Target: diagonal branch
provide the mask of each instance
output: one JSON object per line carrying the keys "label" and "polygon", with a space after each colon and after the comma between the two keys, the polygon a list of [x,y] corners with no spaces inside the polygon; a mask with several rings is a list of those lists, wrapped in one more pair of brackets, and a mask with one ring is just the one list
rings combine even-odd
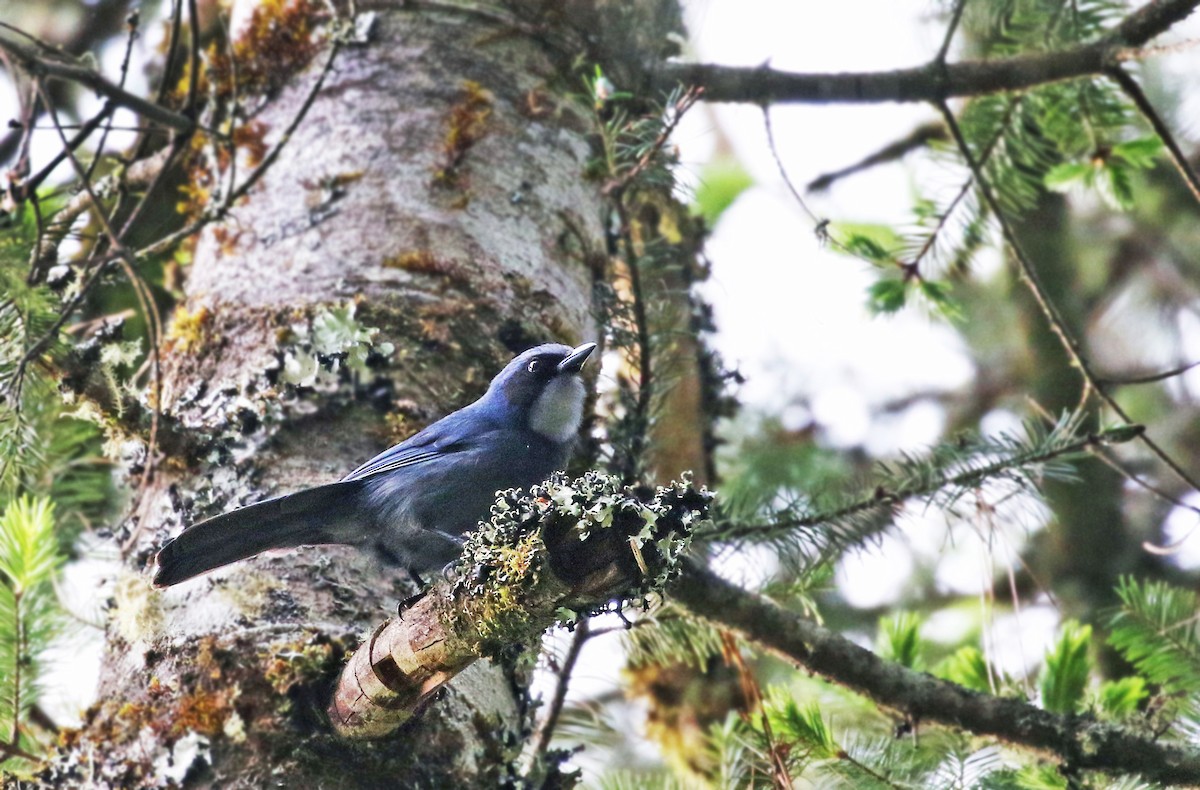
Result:
{"label": "diagonal branch", "polygon": [[1096,41],[1061,51],[1025,54],[1003,59],[946,64],[937,60],[919,67],[877,72],[847,73],[798,73],[778,71],[767,67],[736,67],[711,64],[671,64],[652,77],[657,89],[668,90],[679,83],[703,88],[707,102],[796,103],[861,103],[939,101],[951,98],[1020,90],[1049,83],[1108,72],[1121,61],[1138,55],[1131,52],[1191,14],[1200,0],[1153,0],[1126,17],[1111,33]]}
{"label": "diagonal branch", "polygon": [[190,132],[196,127],[193,120],[134,94],[107,79],[93,69],[55,57],[40,54],[34,47],[0,36],[0,49],[6,52],[33,76],[45,76],[74,82],[88,88],[110,100],[114,105],[130,109],[148,120],[182,132]]}
{"label": "diagonal branch", "polygon": [[[953,114],[945,102],[936,102],[937,106],[960,152],[979,185],[980,192],[999,223],[1003,237],[1017,262],[1020,278],[1029,290],[1052,331],[1084,381],[1083,399],[1093,393],[1125,422],[1132,423],[1128,413],[1100,383],[1083,351],[1079,341],[1073,336],[1057,308],[1048,298],[1036,269],[1020,244],[993,190],[985,178],[980,165],[973,155]],[[1138,437],[1142,444],[1164,463],[1179,479],[1195,490],[1200,491],[1200,482],[1144,431]]]}
{"label": "diagonal branch", "polygon": [[[661,588],[677,566],[695,523],[704,518],[712,495],[679,482],[650,493],[643,487],[623,487],[617,477],[590,472],[570,482],[560,474],[524,495],[515,490],[502,492],[490,519],[467,537],[462,555],[454,567],[454,579],[440,579],[392,619],[381,624],[343,668],[327,711],[334,729],[344,738],[377,738],[395,730],[430,702],[439,688],[480,657],[494,655],[514,644],[530,642],[561,618],[564,607],[575,612],[596,611],[611,601],[635,600]],[[580,647],[587,629],[576,633]]]}
{"label": "diagonal branch", "polygon": [[1190,163],[1163,118],[1155,109],[1137,81],[1125,69],[1115,65],[1107,74],[1117,83],[1147,121],[1167,149],[1173,162],[1195,199],[1200,202],[1200,177]]}
{"label": "diagonal branch", "polygon": [[1068,717],[1042,710],[1020,700],[983,694],[885,660],[845,638],[779,606],[771,600],[739,588],[699,565],[685,562],[682,574],[667,592],[691,612],[722,627],[732,629],[787,660],[863,695],[916,721],[934,722],[1054,755],[1072,769],[1094,770],[1112,774],[1139,774],[1150,782],[1200,784],[1200,752],[1144,738],[1124,728],[1082,717]]}
{"label": "diagonal branch", "polygon": [[892,162],[901,159],[912,151],[927,147],[931,142],[944,140],[948,137],[944,126],[936,121],[921,124],[904,136],[871,153],[859,161],[845,167],[825,173],[811,180],[805,187],[806,192],[824,191],[843,178],[862,172],[878,165]]}

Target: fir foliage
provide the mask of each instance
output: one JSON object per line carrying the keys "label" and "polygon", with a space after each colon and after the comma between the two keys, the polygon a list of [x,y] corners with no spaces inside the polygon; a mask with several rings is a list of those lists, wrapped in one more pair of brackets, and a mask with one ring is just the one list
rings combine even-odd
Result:
{"label": "fir foliage", "polygon": [[649,664],[668,665],[680,663],[700,669],[706,666],[711,657],[722,654],[723,646],[722,636],[715,627],[686,613],[677,607],[668,604],[658,609],[651,619],[639,620],[638,627],[629,629],[625,635],[627,663],[631,668]]}
{"label": "fir foliage", "polygon": [[1092,670],[1088,649],[1092,636],[1092,627],[1069,621],[1062,626],[1058,642],[1047,657],[1040,681],[1041,702],[1044,708],[1056,713],[1069,714],[1074,713],[1080,708],[1084,698],[1084,692]]}
{"label": "fir foliage", "polygon": [[922,668],[922,658],[923,646],[920,636],[920,629],[922,625],[922,618],[914,612],[899,612],[893,616],[881,618],[879,625],[880,641],[879,655],[910,669],[918,670]]}
{"label": "fir foliage", "polygon": [[952,514],[958,502],[993,483],[1003,482],[1034,493],[1045,479],[1072,480],[1075,476],[1071,463],[1095,445],[1128,441],[1138,433],[1123,426],[1096,434],[1085,433],[1079,414],[1065,414],[1051,427],[1035,421],[1026,422],[1022,433],[1000,433],[993,436],[966,436],[936,446],[923,456],[903,452],[895,461],[879,463],[868,492],[841,496],[813,495],[790,489],[777,491],[774,502],[783,501],[784,507],[762,507],[755,513],[730,513],[720,502],[710,536],[717,541],[739,542],[767,542],[783,552],[797,552],[812,562],[823,561],[875,538],[890,526],[896,507],[910,500],[919,500]]}
{"label": "fir foliage", "polygon": [[[1110,620],[1108,641],[1156,690],[1162,709],[1160,717],[1185,731],[1194,732],[1200,717],[1200,633],[1197,629],[1197,612],[1200,600],[1195,592],[1172,586],[1165,582],[1124,578],[1116,590],[1122,605]],[[1126,710],[1131,706],[1128,700],[1112,699],[1117,691],[1111,691],[1108,696],[1116,714]],[[1127,695],[1136,691],[1125,690]]]}
{"label": "fir foliage", "polygon": [[[36,753],[41,748],[29,735],[25,727],[25,719],[38,694],[39,657],[60,626],[58,610],[52,585],[61,563],[54,523],[54,504],[43,498],[22,497],[9,503],[0,516],[0,729],[0,735],[12,745],[16,745],[27,752]],[[13,759],[3,769],[18,772],[28,767]]]}
{"label": "fir foliage", "polygon": [[995,668],[990,668],[986,658],[980,649],[973,645],[965,645],[960,647],[937,666],[934,671],[936,675],[970,689],[982,692],[992,692],[996,683]]}
{"label": "fir foliage", "polygon": [[[30,755],[42,751],[26,718],[38,692],[41,655],[62,624],[52,582],[82,530],[105,517],[113,507],[111,463],[100,455],[101,432],[95,424],[70,417],[59,393],[59,379],[68,350],[61,336],[60,298],[46,286],[28,283],[27,274],[38,232],[32,212],[26,207],[0,237],[0,514],[0,656],[0,738]],[[0,770],[20,773],[32,766],[27,760],[13,757],[0,764]]]}

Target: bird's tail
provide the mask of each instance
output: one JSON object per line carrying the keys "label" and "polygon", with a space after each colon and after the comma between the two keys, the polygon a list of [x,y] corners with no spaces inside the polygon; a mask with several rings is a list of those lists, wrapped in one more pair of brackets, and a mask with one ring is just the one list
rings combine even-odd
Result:
{"label": "bird's tail", "polygon": [[368,524],[355,524],[362,481],[342,481],[263,501],[195,524],[162,547],[156,558],[157,569],[153,582],[158,587],[170,586],[205,572],[268,550],[301,546],[353,542],[355,527],[366,531]]}

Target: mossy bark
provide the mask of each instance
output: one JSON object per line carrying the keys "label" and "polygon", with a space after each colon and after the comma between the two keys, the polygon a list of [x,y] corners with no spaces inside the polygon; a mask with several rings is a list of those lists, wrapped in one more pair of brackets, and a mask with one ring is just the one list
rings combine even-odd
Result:
{"label": "mossy bark", "polygon": [[[322,711],[345,656],[413,590],[404,576],[351,549],[321,546],[244,562],[160,593],[150,588],[145,568],[155,549],[187,523],[261,498],[336,479],[368,457],[431,420],[474,399],[509,355],[536,341],[577,342],[594,336],[589,265],[574,249],[603,249],[603,206],[598,187],[584,179],[589,129],[568,94],[579,87],[527,25],[505,25],[483,13],[399,3],[366,3],[377,13],[368,44],[344,47],[309,113],[269,172],[227,221],[202,233],[186,276],[186,341],[165,349],[161,432],[171,440],[150,485],[138,495],[125,535],[132,549],[115,597],[98,704],[55,766],[57,778],[86,777],[114,786],[149,784],[174,761],[190,760],[185,786],[488,786],[496,782],[524,722],[505,674],[485,661],[466,669],[423,714],[386,740],[349,745],[334,736]],[[314,316],[354,303],[356,323],[381,330],[373,342],[395,345],[390,358],[357,381],[297,394],[280,383],[280,366]],[[270,146],[298,111],[320,67],[321,55],[258,114]],[[206,759],[195,759],[177,748],[199,739]]]}

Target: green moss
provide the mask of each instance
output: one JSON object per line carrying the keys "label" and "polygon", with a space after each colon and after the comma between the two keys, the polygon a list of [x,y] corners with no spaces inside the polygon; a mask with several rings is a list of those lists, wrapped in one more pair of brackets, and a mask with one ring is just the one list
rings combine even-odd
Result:
{"label": "green moss", "polygon": [[345,654],[341,646],[322,634],[313,631],[302,640],[272,645],[270,652],[260,657],[265,666],[264,677],[279,694],[287,694],[299,685],[312,685],[326,682],[339,671]]}
{"label": "green moss", "polygon": [[165,349],[185,354],[197,352],[209,341],[208,327],[213,317],[207,307],[202,305],[190,313],[186,306],[181,304],[177,307],[165,340]]}
{"label": "green moss", "polygon": [[528,640],[533,620],[557,611],[560,619],[574,619],[579,612],[598,611],[642,600],[650,592],[660,590],[676,571],[695,525],[704,518],[712,494],[693,488],[688,480],[656,489],[623,486],[616,477],[590,471],[574,481],[561,474],[525,493],[515,489],[500,493],[489,520],[468,536],[456,573],[451,599],[443,614],[448,628],[487,655],[503,646]]}

